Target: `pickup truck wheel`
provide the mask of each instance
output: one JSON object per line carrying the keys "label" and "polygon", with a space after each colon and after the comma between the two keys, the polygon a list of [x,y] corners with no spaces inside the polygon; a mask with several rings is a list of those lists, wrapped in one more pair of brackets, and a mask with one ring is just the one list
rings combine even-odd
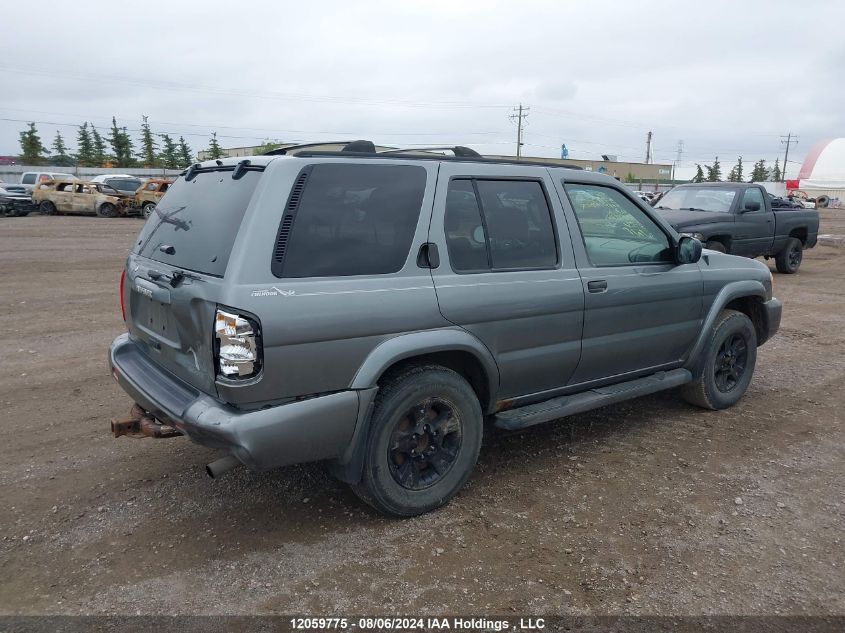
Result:
{"label": "pickup truck wheel", "polygon": [[39,206],[39,210],[42,214],[47,215],[56,215],[56,208],[54,204],[50,201],[42,201]]}
{"label": "pickup truck wheel", "polygon": [[756,362],[757,348],[757,338],[753,323],[745,314],[734,310],[723,310],[718,319],[711,337],[703,352],[703,370],[701,376],[695,381],[684,386],[681,391],[684,399],[694,405],[713,410],[722,409],[732,406],[744,395],[752,378]]}
{"label": "pickup truck wheel", "polygon": [[705,248],[716,251],[722,253],[727,253],[725,245],[721,242],[714,240],[711,241],[709,241],[705,244]]}
{"label": "pickup truck wheel", "polygon": [[479,401],[469,384],[456,372],[437,365],[413,366],[392,378],[378,393],[372,417],[361,482],[353,488],[357,495],[376,509],[387,514],[406,517],[422,514],[445,504],[464,485],[477,461],[483,433],[483,417]]}
{"label": "pickup truck wheel", "polygon": [[146,219],[150,217],[155,210],[155,204],[151,202],[143,204],[142,211],[143,217]]}
{"label": "pickup truck wheel", "polygon": [[106,202],[101,205],[97,210],[97,216],[104,218],[113,218],[117,216],[117,209],[113,204]]}
{"label": "pickup truck wheel", "polygon": [[776,256],[775,261],[778,272],[785,274],[793,274],[798,271],[803,257],[803,245],[799,239],[795,238],[790,238],[782,250]]}

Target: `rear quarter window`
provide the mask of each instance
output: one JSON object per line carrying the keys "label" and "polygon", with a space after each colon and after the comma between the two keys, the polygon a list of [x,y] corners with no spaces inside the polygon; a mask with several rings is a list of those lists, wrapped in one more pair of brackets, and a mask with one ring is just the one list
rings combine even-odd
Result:
{"label": "rear quarter window", "polygon": [[[278,236],[271,269],[276,276],[290,278],[372,275],[396,273],[404,266],[418,222],[426,183],[426,172],[423,167],[407,165],[337,164],[319,164],[311,167],[301,198],[294,210],[288,203]],[[289,226],[289,234],[284,228],[286,221]]]}

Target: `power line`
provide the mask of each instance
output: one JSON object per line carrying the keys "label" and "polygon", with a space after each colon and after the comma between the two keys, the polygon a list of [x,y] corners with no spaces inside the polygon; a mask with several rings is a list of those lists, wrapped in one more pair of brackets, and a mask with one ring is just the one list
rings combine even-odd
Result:
{"label": "power line", "polygon": [[437,108],[497,108],[502,109],[510,106],[503,104],[478,103],[459,101],[415,101],[393,98],[378,99],[354,97],[339,97],[328,95],[317,95],[302,93],[291,93],[250,89],[218,88],[217,87],[160,80],[155,81],[121,76],[102,75],[77,71],[67,70],[58,71],[49,69],[32,67],[14,67],[2,65],[0,70],[19,74],[80,79],[90,81],[118,83],[158,90],[183,93],[187,92],[268,99],[330,103],[371,106],[388,105],[408,107]]}

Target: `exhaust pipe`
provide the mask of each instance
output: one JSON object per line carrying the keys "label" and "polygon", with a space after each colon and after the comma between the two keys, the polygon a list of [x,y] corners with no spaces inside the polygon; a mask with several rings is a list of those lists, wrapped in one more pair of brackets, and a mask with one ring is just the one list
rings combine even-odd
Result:
{"label": "exhaust pipe", "polygon": [[206,473],[213,479],[219,477],[237,466],[241,465],[241,462],[235,457],[231,455],[228,455],[206,465]]}

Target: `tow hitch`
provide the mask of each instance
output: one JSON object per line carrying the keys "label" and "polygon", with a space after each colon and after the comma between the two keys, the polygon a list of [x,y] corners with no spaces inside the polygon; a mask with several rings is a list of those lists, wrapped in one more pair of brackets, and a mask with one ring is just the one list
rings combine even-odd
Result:
{"label": "tow hitch", "polygon": [[136,438],[150,437],[157,438],[168,438],[182,435],[182,433],[172,426],[166,425],[159,422],[147,412],[142,409],[138,404],[135,404],[130,411],[129,418],[121,420],[115,419],[111,419],[111,430],[115,438],[126,435],[125,436]]}

